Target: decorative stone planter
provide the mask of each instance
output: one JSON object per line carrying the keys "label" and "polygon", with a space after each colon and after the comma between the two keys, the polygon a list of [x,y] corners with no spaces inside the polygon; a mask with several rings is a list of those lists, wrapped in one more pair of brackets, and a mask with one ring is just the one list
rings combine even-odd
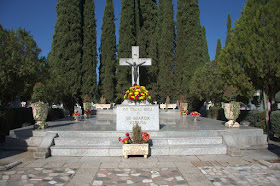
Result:
{"label": "decorative stone planter", "polygon": [[33,116],[34,120],[36,121],[34,127],[41,129],[43,129],[47,127],[46,120],[48,113],[48,103],[38,102],[31,104]]}
{"label": "decorative stone planter", "polygon": [[123,155],[126,160],[128,157],[128,155],[143,155],[146,160],[149,152],[149,144],[123,144]]}
{"label": "decorative stone planter", "polygon": [[73,116],[75,120],[75,122],[79,122],[80,116],[79,115],[75,115]]}
{"label": "decorative stone planter", "polygon": [[[224,106],[224,110],[225,116],[229,121],[225,123],[225,126],[229,128],[236,128],[240,127],[239,123],[234,120],[239,116],[235,116],[235,114],[232,108],[233,108],[232,104],[230,103],[225,103]],[[240,105],[239,103],[238,108],[240,111]]]}

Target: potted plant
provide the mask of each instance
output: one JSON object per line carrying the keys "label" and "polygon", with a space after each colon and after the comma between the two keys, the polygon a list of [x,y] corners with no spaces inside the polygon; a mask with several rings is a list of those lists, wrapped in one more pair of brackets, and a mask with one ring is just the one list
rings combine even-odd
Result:
{"label": "potted plant", "polygon": [[47,98],[46,87],[40,82],[39,82],[35,84],[33,88],[33,93],[31,98],[32,104],[31,104],[33,116],[35,123],[34,127],[38,129],[43,129],[47,127],[46,119],[48,114],[48,107]]}
{"label": "potted plant", "polygon": [[225,116],[229,121],[225,123],[225,126],[230,128],[232,127],[236,128],[241,126],[238,124],[240,123],[236,122],[236,120],[238,117],[240,113],[240,102],[232,101],[229,103],[225,103],[224,106],[224,110]]}
{"label": "potted plant", "polygon": [[92,110],[91,112],[91,101],[88,95],[86,94],[83,98],[83,102],[84,114],[84,118],[89,118],[91,114]]}
{"label": "potted plant", "polygon": [[141,131],[141,127],[137,124],[133,126],[132,139],[130,138],[129,133],[126,133],[126,138],[122,139],[119,136],[118,140],[123,142],[123,155],[126,160],[128,157],[128,155],[143,155],[145,159],[146,159],[149,153],[149,144],[150,136],[147,132],[143,132]]}

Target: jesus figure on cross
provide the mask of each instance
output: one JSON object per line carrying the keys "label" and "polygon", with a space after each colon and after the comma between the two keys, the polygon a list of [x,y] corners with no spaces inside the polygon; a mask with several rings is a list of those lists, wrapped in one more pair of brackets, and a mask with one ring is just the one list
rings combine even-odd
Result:
{"label": "jesus figure on cross", "polygon": [[136,85],[140,85],[139,80],[139,67],[142,66],[151,66],[152,64],[152,59],[150,58],[139,58],[139,46],[132,46],[132,58],[120,58],[119,65],[122,66],[131,66],[132,68],[132,86],[136,84]]}
{"label": "jesus figure on cross", "polygon": [[134,80],[134,84],[137,84],[138,80],[138,75],[139,71],[138,73],[138,67],[145,63],[145,61],[139,64],[136,64],[136,62],[132,62],[134,63],[132,64],[126,61],[126,63],[127,63],[131,66],[133,67],[133,72]]}

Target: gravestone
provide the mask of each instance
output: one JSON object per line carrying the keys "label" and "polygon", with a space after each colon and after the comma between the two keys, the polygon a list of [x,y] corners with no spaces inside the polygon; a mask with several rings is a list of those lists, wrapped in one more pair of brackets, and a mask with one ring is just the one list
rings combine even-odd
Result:
{"label": "gravestone", "polygon": [[[159,119],[159,105],[153,105],[146,103],[147,104],[131,105],[125,100],[122,104],[117,106],[117,110],[116,129],[118,131],[131,131],[134,125],[139,124],[142,130],[150,131],[151,130],[160,130]],[[120,58],[119,65],[122,66],[132,66],[132,86],[135,84],[140,85],[139,80],[139,66],[151,66],[153,60],[149,58],[139,58],[139,46],[132,46],[132,58]]]}
{"label": "gravestone", "polygon": [[158,130],[160,129],[159,122],[159,109],[158,105],[118,105],[117,110],[117,119],[116,130],[119,131],[131,131],[134,125],[138,124],[141,128],[143,130]]}

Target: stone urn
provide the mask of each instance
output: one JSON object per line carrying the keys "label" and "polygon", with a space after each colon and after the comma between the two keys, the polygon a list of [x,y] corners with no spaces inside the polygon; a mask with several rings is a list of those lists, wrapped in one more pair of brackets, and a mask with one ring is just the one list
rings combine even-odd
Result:
{"label": "stone urn", "polygon": [[48,114],[48,107],[49,109],[48,103],[40,102],[41,101],[34,103],[31,104],[32,109],[33,117],[35,121],[35,123],[34,127],[39,129],[43,129],[47,127],[46,119]]}
{"label": "stone urn", "polygon": [[123,155],[126,160],[128,157],[128,155],[143,155],[146,160],[149,153],[149,144],[147,143],[143,144],[123,144]]}
{"label": "stone urn", "polygon": [[224,106],[224,110],[225,116],[229,121],[225,123],[225,126],[229,128],[236,128],[240,127],[240,126],[238,122],[236,122],[236,120],[238,117],[240,113],[240,103],[236,102],[232,103],[225,103]]}

